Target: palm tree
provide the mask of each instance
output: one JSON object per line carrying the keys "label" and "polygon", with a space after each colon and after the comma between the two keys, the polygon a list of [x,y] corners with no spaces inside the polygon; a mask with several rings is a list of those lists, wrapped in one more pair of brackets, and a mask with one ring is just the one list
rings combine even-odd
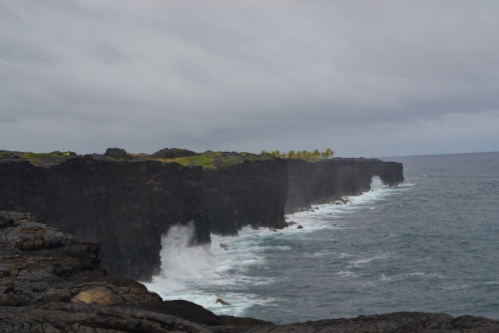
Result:
{"label": "palm tree", "polygon": [[318,159],[320,156],[320,152],[316,149],[315,149],[312,154],[314,155],[312,156],[316,159]]}

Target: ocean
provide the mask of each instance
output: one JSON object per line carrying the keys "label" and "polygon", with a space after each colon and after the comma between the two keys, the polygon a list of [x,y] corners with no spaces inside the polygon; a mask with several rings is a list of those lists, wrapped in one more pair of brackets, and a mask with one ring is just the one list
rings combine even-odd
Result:
{"label": "ocean", "polygon": [[[237,238],[212,235],[212,246],[188,247],[187,243],[192,234],[192,226],[175,226],[164,237],[162,255],[162,274],[146,284],[149,289],[160,294],[164,300],[183,299],[197,303],[217,314],[259,318],[279,324],[402,311],[417,311],[446,313],[454,316],[471,315],[499,319],[499,153],[464,154],[382,158],[403,163],[405,183],[397,187],[384,186],[375,176],[372,181],[372,191],[350,198],[351,203],[343,205],[313,205],[315,212],[302,212],[286,216],[286,220],[296,222],[294,226],[278,231],[243,229]],[[215,302],[219,297],[231,305],[225,305]]]}

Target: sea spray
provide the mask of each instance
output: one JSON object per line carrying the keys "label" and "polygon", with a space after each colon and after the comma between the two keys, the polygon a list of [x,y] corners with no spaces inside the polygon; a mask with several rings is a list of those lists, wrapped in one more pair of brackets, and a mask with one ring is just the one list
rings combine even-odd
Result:
{"label": "sea spray", "polygon": [[216,267],[216,257],[209,251],[209,245],[201,245],[191,246],[195,231],[193,221],[185,225],[175,225],[170,228],[167,234],[162,237],[161,263],[161,274],[153,278],[153,283],[163,291],[168,292],[185,289],[185,282],[189,279],[198,279],[203,277],[203,272],[209,271]]}
{"label": "sea spray", "polygon": [[[209,244],[201,245],[191,245],[195,230],[193,224],[189,223],[188,225],[176,225],[171,227],[166,235],[162,236],[161,267],[161,273],[153,278],[152,283],[144,283],[149,289],[156,292],[165,300],[183,299],[194,302],[206,308],[219,314],[242,315],[246,309],[258,304],[262,305],[273,301],[272,297],[258,298],[255,294],[240,292],[241,288],[246,289],[250,286],[266,283],[264,279],[238,274],[263,259],[261,257],[247,250],[251,247],[244,237],[222,237],[212,234],[212,248]],[[220,246],[222,241],[230,244],[226,249]],[[219,298],[223,299],[229,306],[216,302]],[[258,231],[249,229],[246,234],[253,232]]]}

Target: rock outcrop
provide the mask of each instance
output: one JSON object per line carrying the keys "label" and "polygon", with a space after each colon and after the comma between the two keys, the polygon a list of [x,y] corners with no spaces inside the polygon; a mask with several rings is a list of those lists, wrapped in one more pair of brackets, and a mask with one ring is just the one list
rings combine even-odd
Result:
{"label": "rock outcrop", "polygon": [[168,314],[149,311],[140,304],[146,304],[154,308],[164,304],[157,294],[148,291],[145,286],[132,280],[108,276],[99,266],[97,258],[98,244],[79,242],[76,237],[52,226],[38,223],[35,215],[12,212],[0,212],[0,332],[44,332],[48,333],[67,332],[117,333],[122,332],[168,332],[172,331],[208,333],[212,331],[197,324]]}
{"label": "rock outcrop", "polygon": [[176,158],[193,156],[198,155],[197,153],[187,150],[183,149],[171,148],[165,148],[151,155],[152,158],[157,158],[172,159]]}
{"label": "rock outcrop", "polygon": [[153,293],[149,293],[143,285],[131,280],[108,277],[106,273],[99,268],[99,262],[97,258],[100,249],[96,243],[80,243],[75,236],[65,233],[60,229],[46,224],[38,223],[34,215],[14,212],[0,212],[0,306],[25,306],[53,302],[67,302],[93,304],[122,304],[162,300],[159,296]]}

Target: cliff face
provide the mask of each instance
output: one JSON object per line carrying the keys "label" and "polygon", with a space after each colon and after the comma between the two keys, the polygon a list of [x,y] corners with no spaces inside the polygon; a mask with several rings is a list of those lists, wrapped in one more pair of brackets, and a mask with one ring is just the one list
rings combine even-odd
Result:
{"label": "cliff face", "polygon": [[61,156],[55,153],[34,165],[23,159],[0,158],[0,210],[31,212],[37,215],[42,223],[50,223],[76,235],[81,241],[99,243],[101,248],[101,266],[111,274],[127,278],[146,280],[160,271],[161,236],[167,233],[171,225],[193,221],[196,229],[194,243],[210,242],[210,232],[222,235],[235,235],[243,226],[279,228],[285,227],[284,215],[314,204],[325,203],[347,195],[356,195],[369,190],[372,177],[378,175],[385,184],[396,185],[403,181],[402,164],[362,159],[334,159],[315,162],[232,153],[212,153],[196,161],[204,163],[209,157],[216,162],[208,168],[167,163],[130,155],[120,149],[109,149],[107,155]]}
{"label": "cliff face", "polygon": [[303,160],[287,159],[288,171],[288,184],[289,190],[285,208],[287,214],[292,213],[303,207],[307,207],[313,204],[317,204],[326,203],[341,198],[342,196],[357,195],[369,190],[371,182],[373,176],[379,176],[383,183],[387,185],[394,186],[404,181],[403,174],[403,167],[401,163],[391,162],[385,162],[374,159],[336,159],[326,160],[314,163],[308,162]]}
{"label": "cliff face", "polygon": [[31,212],[38,215],[40,222],[53,224],[75,235],[83,242],[99,242],[101,249],[101,266],[111,274],[134,279],[148,279],[160,269],[161,235],[166,233],[171,225],[193,221],[196,228],[196,242],[209,242],[209,222],[204,216],[202,196],[202,173],[200,167],[184,167],[178,164],[144,160],[140,161],[120,161],[110,160],[101,155],[75,157],[50,167],[39,167],[22,160],[0,160],[0,210]]}
{"label": "cliff face", "polygon": [[228,168],[204,171],[203,180],[204,199],[207,213],[210,219],[210,228],[213,233],[223,235],[236,235],[238,230],[245,226],[260,227],[284,227],[284,208],[288,190],[286,161],[282,159],[273,159],[249,163],[249,162],[238,164]]}
{"label": "cliff face", "polygon": [[223,235],[235,235],[243,226],[280,228],[285,227],[284,214],[296,212],[299,208],[308,207],[312,204],[326,203],[344,196],[357,195],[370,190],[371,181],[373,176],[379,176],[384,184],[394,186],[404,181],[402,164],[393,162],[385,162],[374,159],[335,159],[320,161],[315,163],[297,159],[281,159],[277,158],[258,162],[237,164],[228,168],[204,171],[203,180],[204,198],[207,214],[210,220],[210,229],[213,233]]}

